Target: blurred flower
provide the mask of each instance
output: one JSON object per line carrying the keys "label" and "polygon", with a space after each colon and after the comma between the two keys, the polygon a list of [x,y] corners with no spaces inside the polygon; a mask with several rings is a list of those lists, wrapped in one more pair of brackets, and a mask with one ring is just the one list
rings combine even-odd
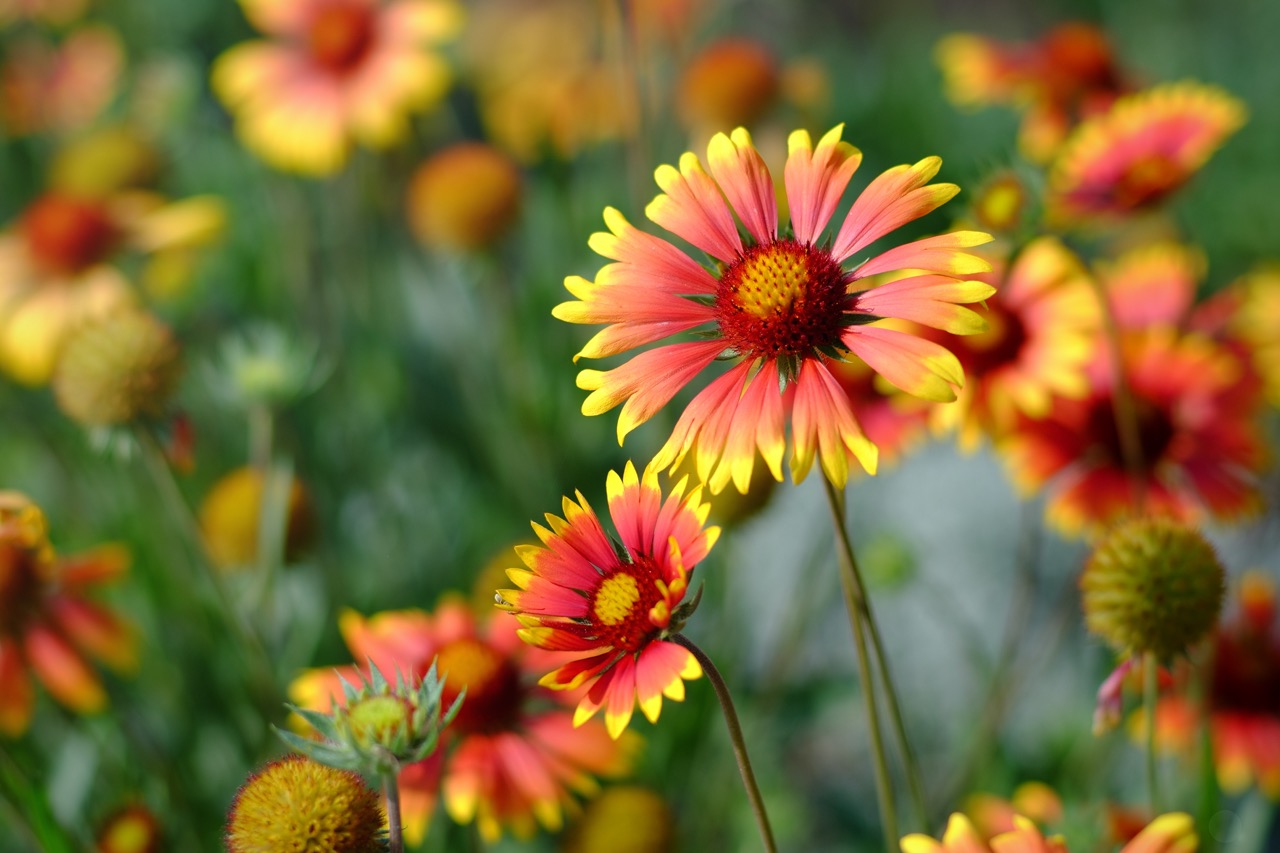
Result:
{"label": "blurred flower", "polygon": [[[422,677],[435,659],[446,681],[442,701],[449,706],[465,688],[466,696],[458,715],[444,733],[445,744],[432,758],[403,768],[399,778],[406,841],[419,844],[440,790],[450,817],[461,824],[477,823],[482,837],[492,843],[508,828],[521,837],[532,835],[539,824],[553,832],[561,827],[563,810],[575,807],[571,792],[590,794],[596,790],[595,776],[615,776],[628,771],[636,741],[613,742],[601,724],[574,727],[572,714],[559,704],[561,696],[532,684],[533,677],[562,657],[530,648],[519,640],[513,619],[477,620],[463,601],[449,599],[430,614],[413,610],[383,612],[367,619],[346,610],[338,624],[355,659],[369,661],[386,676]],[[338,676],[358,680],[362,667],[308,670],[291,684],[290,696],[297,705],[325,712],[344,699]]]}
{"label": "blurred flower", "polygon": [[1025,110],[1018,140],[1022,153],[1034,162],[1045,162],[1052,156],[1074,125],[1084,118],[1105,109],[1128,87],[1118,69],[1105,33],[1091,23],[1068,22],[1055,26],[1033,43],[1009,44],[975,34],[959,33],[947,36],[937,45],[936,58],[942,70],[947,97],[958,106],[971,108],[997,104],[1013,105]]}
{"label": "blurred flower", "polygon": [[235,795],[230,808],[224,840],[229,853],[284,853],[288,851],[329,851],[333,853],[377,853],[385,848],[383,836],[384,818],[378,796],[357,773],[327,766],[300,755],[291,754],[268,764],[250,776]]}
{"label": "blurred flower", "polygon": [[344,167],[352,141],[374,148],[389,148],[408,135],[408,114],[434,106],[447,93],[452,73],[435,48],[456,36],[461,27],[462,11],[450,0],[240,0],[245,13],[254,26],[272,38],[233,45],[214,62],[211,80],[213,89],[236,118],[236,129],[245,146],[274,167],[315,176],[332,174]]}
{"label": "blurred flower", "polygon": [[179,347],[170,329],[149,313],[132,307],[122,307],[90,321],[70,334],[62,349],[53,378],[53,390],[59,406],[70,418],[88,426],[105,426],[126,423],[142,417],[159,415],[172,394],[181,370]]}
{"label": "blurred flower", "polygon": [[[231,569],[254,565],[258,558],[259,528],[265,489],[265,478],[262,471],[254,467],[244,466],[225,475],[210,488],[199,509],[199,522],[206,550],[214,564],[223,569]],[[309,545],[315,532],[310,500],[301,482],[294,476],[290,482],[287,500],[285,527],[284,558],[286,562],[295,562]]]}
{"label": "blurred flower", "polygon": [[971,214],[980,228],[999,234],[1010,234],[1018,230],[1026,216],[1032,200],[1030,189],[1024,180],[1012,171],[1001,171],[987,179],[974,193],[974,199],[971,206]]}
{"label": "blurred flower", "polygon": [[121,271],[115,265],[115,257],[128,251],[152,256],[206,244],[220,233],[225,218],[220,200],[202,195],[173,203],[147,191],[125,190],[104,196],[70,194],[54,190],[37,197],[0,236],[0,369],[26,384],[39,385],[48,382],[62,347],[70,332],[94,317],[100,317],[134,301],[134,295]]}
{"label": "blurred flower", "polygon": [[660,794],[648,788],[637,786],[610,786],[587,804],[581,817],[571,825],[566,832],[560,849],[565,853],[596,853],[607,850],[611,853],[667,853],[674,849],[675,825],[671,808]]}
{"label": "blurred flower", "polygon": [[115,31],[100,25],[86,25],[68,33],[56,47],[43,38],[27,36],[7,44],[0,70],[0,122],[7,136],[21,136],[47,132],[66,132],[86,127],[102,113],[115,96],[125,60],[123,44]]}
{"label": "blurred flower", "polygon": [[1245,105],[1217,87],[1191,82],[1166,84],[1120,98],[1106,111],[1082,123],[1064,143],[1049,169],[1047,203],[1050,218],[1069,224],[1087,224],[1097,216],[1127,214],[1159,202],[1187,182],[1246,120]]}
{"label": "blurred flower", "polygon": [[[941,842],[919,833],[901,838],[901,850],[905,853],[1070,853],[1062,836],[1045,837],[1032,821],[1022,816],[1015,816],[1013,829],[985,842],[964,815],[953,813]],[[1193,853],[1199,845],[1191,816],[1184,813],[1168,813],[1155,818],[1118,853]]]}
{"label": "blurred flower", "polygon": [[1049,414],[1039,421],[1023,416],[1000,447],[1015,483],[1024,494],[1048,486],[1047,518],[1058,528],[1069,533],[1098,530],[1145,507],[1147,512],[1194,523],[1208,517],[1229,521],[1258,511],[1261,499],[1254,476],[1266,460],[1266,450],[1257,421],[1258,396],[1236,386],[1244,373],[1239,358],[1230,350],[1199,334],[1180,334],[1165,326],[1128,333],[1123,342],[1121,363],[1136,421],[1141,457],[1139,470],[1129,471],[1116,421],[1114,376],[1106,357],[1097,358],[1089,369],[1089,393],[1081,400],[1056,399]]}
{"label": "blurred flower", "polygon": [[420,165],[411,179],[406,199],[408,221],[414,236],[426,246],[462,251],[481,249],[495,242],[514,222],[519,212],[522,193],[522,178],[519,168],[500,150],[481,142],[462,142],[437,152]]}
{"label": "blurred flower", "polygon": [[1204,276],[1206,263],[1203,253],[1191,247],[1172,242],[1157,242],[1135,246],[1109,262],[1100,260],[1096,265],[1098,278],[1105,292],[1116,324],[1125,331],[1164,325],[1177,327],[1186,325],[1195,297],[1198,283]]}
{"label": "blurred flower", "polygon": [[120,809],[103,822],[96,835],[94,853],[160,853],[163,842],[161,827],[155,815],[143,805],[133,804]]}
{"label": "blurred flower", "polygon": [[[819,242],[862,155],[841,138],[839,125],[813,146],[807,131],[792,133],[785,173],[793,236],[779,235],[773,180],[745,129],[715,136],[708,147],[709,175],[693,152],[655,172],[662,191],[645,210],[651,220],[719,261],[711,272],[668,241],[636,229],[613,207],[604,212],[610,232],[592,235],[590,247],[610,260],[593,282],[573,275],[565,286],[578,300],[557,305],[553,315],[570,323],[608,323],[574,358],[605,358],[694,329],[701,336],[649,349],[611,371],[582,370],[577,385],[592,392],[582,404],[585,415],[600,414],[624,403],[618,423],[619,439],[652,416],[705,368],[729,355],[738,362],[692,399],[652,466],[673,469],[694,449],[699,477],[718,493],[731,480],[740,492],[748,487],[758,451],[778,481],[786,445],[786,420],[791,420],[792,479],[803,480],[817,455],[826,476],[839,487],[847,481],[849,452],[872,474],[876,468],[876,448],[864,435],[828,364],[858,357],[896,386],[928,400],[952,400],[964,377],[957,359],[937,343],[875,324],[892,316],[965,335],[983,330],[983,319],[962,305],[989,297],[991,286],[955,277],[989,270],[989,264],[963,250],[989,241],[985,233],[957,232],[914,241],[886,250],[850,270],[844,264],[877,239],[939,207],[959,190],[954,184],[928,184],[942,163],[936,156],[885,171],[860,194],[829,244]],[[909,269],[919,274],[866,290],[860,289],[871,275]],[[750,237],[744,243],[733,217],[740,216]]]}
{"label": "blurred flower", "polygon": [[[1226,793],[1239,794],[1255,783],[1271,799],[1280,799],[1280,700],[1280,623],[1276,619],[1276,581],[1257,570],[1242,576],[1237,589],[1237,612],[1217,630],[1213,645],[1212,674],[1204,701],[1219,782]],[[1187,751],[1197,748],[1201,716],[1195,704],[1181,694],[1162,697],[1157,712],[1157,738],[1163,745]]]}
{"label": "blurred flower", "polygon": [[1079,258],[1054,237],[1039,237],[1024,246],[1011,260],[997,260],[995,271],[979,276],[997,288],[986,302],[986,331],[954,340],[950,346],[963,368],[966,381],[955,402],[932,407],[932,423],[939,430],[956,430],[959,445],[967,451],[975,450],[984,435],[998,441],[1010,431],[1020,414],[1036,420],[1049,415],[1055,396],[1079,400],[1089,392],[1087,369],[1100,344],[1100,316],[1097,297]]}
{"label": "blurred flower", "polygon": [[1161,662],[1182,654],[1210,633],[1221,609],[1224,586],[1224,570],[1213,548],[1196,529],[1162,518],[1136,518],[1111,529],[1096,545],[1079,580],[1086,626],[1124,657],[1136,657],[1151,653]]}
{"label": "blurred flower", "polygon": [[263,321],[242,326],[221,341],[214,359],[204,365],[204,377],[213,394],[223,403],[247,411],[257,406],[279,410],[318,388],[329,375],[332,365],[321,353],[318,345],[278,326]]}
{"label": "blurred flower", "polygon": [[136,642],[132,628],[114,613],[82,596],[87,589],[120,578],[128,568],[128,554],[118,547],[110,546],[59,560],[49,542],[44,514],[25,496],[15,492],[0,492],[0,734],[17,737],[29,727],[35,698],[28,673],[34,674],[55,699],[77,713],[96,713],[106,707],[107,695],[96,673],[85,660],[86,654],[119,671],[130,671],[136,664]]}
{"label": "blurred flower", "polygon": [[535,162],[550,153],[565,160],[588,146],[628,136],[638,124],[637,106],[621,63],[602,58],[600,7],[575,0],[543,0],[534,4],[523,0],[489,0],[474,6],[460,47],[476,95],[487,138],[523,162]]}
{"label": "blurred flower", "polygon": [[1019,785],[1008,800],[992,794],[981,793],[972,795],[966,799],[965,813],[981,837],[988,840],[997,835],[1014,830],[1018,816],[1030,819],[1040,826],[1056,824],[1063,819],[1063,803],[1055,790],[1044,783],[1031,781]]}
{"label": "blurred flower", "polygon": [[707,44],[686,66],[677,84],[677,109],[680,119],[698,140],[705,139],[720,128],[752,125],[767,111],[779,94],[780,74],[777,61],[768,47],[759,41],[743,38],[727,38]]}
{"label": "blurred flower", "polygon": [[533,524],[543,545],[516,549],[528,569],[510,569],[508,575],[519,590],[499,589],[499,606],[518,616],[522,640],[539,648],[575,653],[575,658],[544,676],[538,683],[561,691],[591,685],[575,711],[574,724],[582,724],[604,706],[608,733],[616,739],[626,729],[637,703],[651,723],[658,720],[663,696],[679,702],[684,699],[684,681],[701,677],[702,669],[690,650],[667,638],[680,630],[698,601],[682,604],[691,572],[719,538],[719,528],[703,528],[711,506],[703,503],[701,485],[685,496],[686,478],[675,485],[664,501],[655,470],[648,468],[642,481],[629,461],[622,477],[611,471],[607,479],[609,512],[620,541],[615,544],[579,491],[577,504],[566,497],[563,502],[564,519],[548,514],[549,529]]}

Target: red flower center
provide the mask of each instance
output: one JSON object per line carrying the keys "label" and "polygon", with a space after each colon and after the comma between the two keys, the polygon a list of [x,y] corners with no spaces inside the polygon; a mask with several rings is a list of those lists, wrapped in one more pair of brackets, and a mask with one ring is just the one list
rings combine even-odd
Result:
{"label": "red flower center", "polygon": [[650,618],[650,611],[665,597],[657,585],[662,576],[659,566],[650,558],[638,554],[634,562],[621,564],[601,582],[591,594],[590,627],[584,633],[604,646],[632,652],[640,650],[651,640],[658,630]]}
{"label": "red flower center", "polygon": [[1134,161],[1118,178],[1112,192],[1115,203],[1125,209],[1139,208],[1155,203],[1183,184],[1187,177],[1187,172],[1177,161],[1161,152],[1152,152]]}
{"label": "red flower center", "polygon": [[[1169,448],[1176,433],[1170,414],[1163,408],[1140,396],[1134,395],[1132,399],[1142,459],[1143,472],[1150,474],[1155,470]],[[1107,461],[1116,467],[1125,467],[1124,443],[1120,434],[1111,398],[1107,397],[1097,401],[1090,412],[1086,429],[1088,435],[1093,437],[1092,444],[1100,448]]]}
{"label": "red flower center", "polygon": [[820,347],[839,347],[844,315],[853,303],[847,291],[847,275],[828,251],[788,239],[751,247],[724,271],[720,278],[715,301],[721,333],[728,346],[749,359],[805,355]]}
{"label": "red flower center", "polygon": [[988,301],[986,318],[988,325],[984,332],[957,339],[952,347],[962,362],[966,375],[981,376],[1000,368],[1016,363],[1028,338],[1025,325],[1019,315],[1007,310],[996,298]]}
{"label": "red flower center", "polygon": [[1268,635],[1254,631],[1239,631],[1231,633],[1220,632],[1214,658],[1211,701],[1214,710],[1237,711],[1275,715],[1280,707],[1280,644]]}
{"label": "red flower center", "polygon": [[504,731],[511,729],[518,718],[524,695],[517,668],[507,656],[481,640],[470,638],[463,638],[448,644],[437,655],[437,669],[445,681],[442,699],[443,708],[447,709],[465,688],[466,696],[452,725],[464,733]]}
{"label": "red flower center", "polygon": [[341,73],[350,71],[364,59],[374,42],[376,20],[374,11],[364,4],[335,2],[323,6],[315,15],[307,32],[307,47],[312,57],[318,64],[331,71]]}
{"label": "red flower center", "polygon": [[32,256],[39,265],[52,272],[64,274],[78,273],[101,261],[110,253],[120,236],[118,230],[108,217],[103,205],[96,201],[51,193],[39,198],[30,205],[23,215],[19,226]]}
{"label": "red flower center", "polygon": [[43,588],[51,567],[48,555],[39,544],[31,544],[23,533],[14,528],[6,529],[4,524],[0,522],[0,638],[16,636],[29,619],[37,615],[42,606]]}

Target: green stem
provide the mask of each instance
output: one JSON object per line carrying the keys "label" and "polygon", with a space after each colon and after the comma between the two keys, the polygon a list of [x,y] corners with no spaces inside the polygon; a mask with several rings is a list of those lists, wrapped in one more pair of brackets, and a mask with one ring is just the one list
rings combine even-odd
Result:
{"label": "green stem", "polygon": [[1123,463],[1131,481],[1136,513],[1142,514],[1146,501],[1145,464],[1138,413],[1135,400],[1125,367],[1121,332],[1103,283],[1095,276],[1090,276],[1098,300],[1106,344],[1108,348],[1112,382],[1112,407]]}
{"label": "green stem", "polygon": [[843,495],[835,492],[828,481],[828,499],[834,501],[833,510],[838,513],[837,536],[849,566],[850,576],[858,596],[871,644],[885,689],[885,697],[898,746],[903,757],[909,791],[918,822],[923,828],[929,822],[918,764],[914,751],[907,736],[904,720],[882,639],[861,577],[853,547],[844,522],[845,515]]}
{"label": "green stem", "polygon": [[1156,713],[1158,698],[1158,662],[1154,653],[1146,652],[1143,661],[1144,699],[1146,722],[1146,777],[1152,815],[1160,814],[1160,798],[1159,794],[1156,737]]}
{"label": "green stem", "polygon": [[403,853],[404,848],[403,833],[397,772],[393,771],[383,775],[384,791],[386,803],[388,826],[388,841],[390,853]]}
{"label": "green stem", "polygon": [[721,675],[709,657],[695,644],[682,634],[675,634],[670,639],[691,652],[700,664],[715,692],[723,713],[746,793],[758,827],[765,850],[769,853],[776,853],[776,846],[763,800],[751,766],[741,726],[728,688]]}
{"label": "green stem", "polygon": [[890,853],[897,851],[899,836],[895,800],[892,781],[889,771],[875,696],[874,674],[871,667],[867,646],[865,595],[850,541],[845,527],[842,500],[829,480],[823,478],[833,521],[841,547],[837,548],[841,570],[840,575],[855,645],[872,749],[877,792],[877,799],[886,849]]}

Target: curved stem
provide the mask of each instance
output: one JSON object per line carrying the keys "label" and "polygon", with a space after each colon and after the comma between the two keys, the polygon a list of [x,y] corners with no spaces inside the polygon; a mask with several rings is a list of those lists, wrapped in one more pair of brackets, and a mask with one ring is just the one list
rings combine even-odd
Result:
{"label": "curved stem", "polygon": [[1156,744],[1156,709],[1158,698],[1158,662],[1154,653],[1146,652],[1143,661],[1144,697],[1146,724],[1146,778],[1152,814],[1157,816],[1160,812],[1160,804]]}
{"label": "curved stem", "polygon": [[1146,501],[1145,463],[1139,419],[1135,398],[1126,373],[1121,332],[1104,286],[1096,276],[1090,276],[1099,305],[1111,367],[1112,391],[1112,407],[1123,464],[1130,478],[1136,514],[1142,514]]}
{"label": "curved stem", "polygon": [[690,651],[700,664],[715,692],[721,707],[747,796],[750,803],[765,850],[769,853],[776,853],[776,846],[762,797],[752,769],[740,723],[727,686],[718,670],[708,656],[695,644],[682,634],[676,634],[669,638]]}
{"label": "curved stem", "polygon": [[841,581],[854,639],[873,755],[878,805],[887,853],[897,851],[898,827],[893,786],[886,757],[875,694],[874,674],[872,670],[867,648],[867,634],[871,633],[866,624],[865,592],[844,522],[843,502],[832,484],[824,476],[823,481],[837,534]]}
{"label": "curved stem", "polygon": [[390,853],[403,853],[404,845],[397,772],[393,771],[383,775],[384,791],[386,803],[388,826],[388,844]]}

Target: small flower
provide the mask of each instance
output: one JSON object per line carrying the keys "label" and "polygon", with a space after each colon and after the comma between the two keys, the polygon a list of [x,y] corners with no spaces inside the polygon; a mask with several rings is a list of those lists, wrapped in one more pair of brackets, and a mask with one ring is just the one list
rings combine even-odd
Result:
{"label": "small flower", "polygon": [[719,528],[703,528],[711,505],[702,502],[701,485],[685,495],[687,477],[674,486],[664,501],[655,470],[647,470],[642,481],[630,462],[621,477],[611,471],[607,479],[608,510],[621,541],[612,540],[580,492],[576,503],[566,497],[563,502],[564,519],[547,514],[548,528],[533,524],[543,545],[516,549],[528,569],[509,569],[508,576],[519,589],[498,590],[499,606],[519,617],[521,639],[539,648],[575,653],[575,658],[545,675],[538,683],[556,690],[571,690],[590,684],[590,690],[578,703],[573,722],[579,726],[604,707],[607,730],[615,739],[625,731],[637,703],[650,722],[658,721],[663,697],[682,702],[685,681],[701,677],[701,667],[688,649],[667,638],[677,633],[697,602],[683,603],[693,568],[705,557],[719,536]]}
{"label": "small flower", "polygon": [[452,75],[435,48],[456,36],[462,21],[460,8],[450,0],[241,0],[249,22],[272,39],[240,43],[222,54],[213,64],[211,86],[235,117],[237,131],[245,146],[276,168],[317,176],[331,174],[343,168],[353,141],[374,148],[387,148],[401,141],[409,132],[408,114],[433,106],[448,90]]}
{"label": "small flower", "polygon": [[26,35],[6,44],[5,57],[0,69],[0,119],[7,137],[24,136],[50,132],[69,132],[87,127],[105,111],[117,94],[125,64],[125,51],[119,33],[105,26],[90,24],[76,27],[55,45],[42,38]]}
{"label": "small flower", "polygon": [[672,809],[661,795],[648,788],[631,785],[621,785],[608,787],[587,804],[582,815],[566,831],[561,850],[565,853],[595,853],[606,850],[612,853],[667,853],[674,848],[675,826]]}
{"label": "small flower", "polygon": [[[215,565],[228,570],[253,565],[259,556],[259,528],[266,485],[266,479],[262,471],[251,466],[244,466],[230,472],[215,482],[199,507],[199,522],[206,550]],[[290,481],[285,512],[284,557],[287,562],[296,561],[312,541],[315,531],[311,501],[301,481],[294,476]]]}
{"label": "small flower", "polygon": [[516,164],[500,150],[481,142],[458,143],[436,153],[420,165],[411,178],[406,201],[409,224],[414,236],[426,246],[459,251],[473,251],[491,245],[511,226],[519,212],[522,192],[522,176]]}
{"label": "small flower", "polygon": [[438,749],[441,732],[457,714],[464,700],[460,692],[445,710],[442,704],[444,682],[437,676],[434,661],[426,673],[409,681],[398,673],[394,685],[388,682],[379,669],[371,667],[367,676],[361,672],[362,684],[357,688],[342,678],[343,702],[328,713],[292,707],[324,739],[318,742],[278,729],[277,734],[293,749],[328,766],[355,771],[369,777],[397,775],[404,766],[423,761]]}
{"label": "small flower", "polygon": [[295,851],[327,851],[331,853],[377,853],[384,849],[383,827],[384,819],[378,796],[357,773],[327,766],[300,755],[292,754],[270,763],[249,777],[236,794],[231,806],[224,840],[229,853],[291,853]]}
{"label": "small flower", "polygon": [[1232,330],[1245,344],[1249,355],[1264,384],[1266,397],[1271,406],[1280,409],[1280,264],[1274,263],[1258,265],[1230,287],[1231,291],[1240,294],[1240,305],[1231,321]]}
{"label": "small flower", "polygon": [[143,805],[133,804],[120,809],[103,822],[96,835],[94,853],[160,853],[163,842],[161,827],[155,815]]}
{"label": "small flower", "polygon": [[1048,205],[1051,217],[1069,224],[1083,223],[1097,217],[1123,215],[1158,203],[1187,182],[1225,141],[1245,123],[1246,111],[1242,103],[1219,88],[1192,82],[1183,82],[1158,86],[1117,100],[1109,110],[1082,123],[1065,143],[1050,167]]}
{"label": "small flower", "polygon": [[[832,374],[831,363],[859,358],[897,387],[928,400],[951,401],[964,378],[957,359],[939,344],[880,325],[887,318],[901,318],[962,335],[982,331],[983,319],[962,304],[990,296],[991,286],[957,277],[988,270],[989,264],[963,250],[990,241],[988,234],[957,232],[906,243],[849,268],[848,262],[875,241],[945,203],[959,190],[952,184],[929,184],[942,162],[936,156],[885,171],[862,192],[829,242],[821,239],[862,157],[834,128],[814,146],[806,131],[791,134],[785,177],[792,229],[779,232],[773,181],[745,129],[714,136],[708,148],[709,175],[693,152],[655,172],[662,193],[647,206],[648,218],[714,258],[710,271],[671,243],[636,229],[611,207],[604,212],[610,232],[592,235],[591,248],[612,261],[600,270],[594,282],[571,275],[564,284],[577,299],[555,307],[554,316],[571,323],[607,324],[574,358],[604,358],[660,342],[611,371],[581,370],[577,385],[591,392],[581,407],[586,415],[600,414],[620,405],[618,440],[659,411],[682,388],[718,360],[733,365],[693,398],[651,465],[670,470],[694,452],[699,476],[717,494],[731,481],[740,492],[748,488],[757,453],[779,481],[784,453],[790,442],[792,479],[801,481],[817,458],[831,483],[845,485],[851,454],[872,474],[878,458]],[[871,275],[913,269],[914,275],[864,290]],[[746,225],[746,240],[740,235],[734,214]],[[689,340],[669,340],[688,331]]]}
{"label": "small flower", "polygon": [[992,794],[980,793],[967,797],[965,812],[983,838],[989,839],[997,835],[1016,829],[1016,818],[1020,816],[1031,819],[1040,826],[1056,824],[1062,820],[1063,814],[1062,800],[1054,789],[1042,782],[1027,782],[1018,786],[1008,800]]}
{"label": "small flower", "polygon": [[132,628],[109,610],[82,597],[83,590],[118,579],[128,568],[128,555],[120,548],[110,546],[59,560],[48,540],[44,514],[25,496],[15,492],[0,492],[0,734],[17,737],[29,727],[35,699],[28,672],[34,675],[57,701],[82,715],[100,712],[107,704],[107,695],[96,673],[85,660],[86,654],[121,672],[136,667],[136,640]]}
{"label": "small flower", "polygon": [[777,99],[781,83],[778,62],[765,43],[743,38],[728,38],[706,45],[686,66],[677,85],[677,111],[684,125],[701,138],[700,130],[753,125]]}
{"label": "small flower", "polygon": [[1224,587],[1224,571],[1212,546],[1195,530],[1169,519],[1134,519],[1114,529],[1099,542],[1090,557],[1080,581],[1086,623],[1090,631],[1100,636],[1122,656],[1139,656],[1150,652],[1161,662],[1179,655],[1208,635],[1215,624],[1221,607]]}
{"label": "small flower", "polygon": [[261,405],[275,410],[282,408],[313,391],[322,384],[329,374],[330,366],[314,342],[302,339],[279,327],[268,323],[256,323],[228,336],[219,344],[216,356],[204,366],[204,377],[213,392],[224,403],[248,410]]}
{"label": "small flower", "polygon": [[[441,703],[450,704],[465,690],[467,696],[452,723],[444,732],[442,748],[427,760],[405,766],[398,775],[406,840],[413,845],[421,841],[437,797],[442,795],[449,816],[461,824],[476,823],[483,838],[494,843],[507,829],[524,838],[532,835],[539,825],[553,831],[561,828],[564,810],[574,807],[574,793],[587,796],[596,790],[595,776],[616,776],[628,771],[636,746],[634,739],[615,743],[599,723],[576,728],[563,701],[573,698],[535,686],[534,677],[559,657],[530,647],[519,641],[513,619],[478,620],[462,600],[449,599],[430,614],[414,610],[383,612],[367,619],[349,611],[340,616],[340,629],[352,653],[386,675],[421,676],[435,659],[444,679]],[[344,667],[307,671],[290,685],[290,696],[297,705],[325,713],[346,701],[339,675],[353,681],[370,670]]]}
{"label": "small flower", "polygon": [[53,391],[60,408],[72,419],[87,426],[111,426],[161,414],[175,388],[181,369],[179,346],[170,329],[148,312],[132,308],[123,308],[91,321],[70,335],[61,352],[53,378]]}

